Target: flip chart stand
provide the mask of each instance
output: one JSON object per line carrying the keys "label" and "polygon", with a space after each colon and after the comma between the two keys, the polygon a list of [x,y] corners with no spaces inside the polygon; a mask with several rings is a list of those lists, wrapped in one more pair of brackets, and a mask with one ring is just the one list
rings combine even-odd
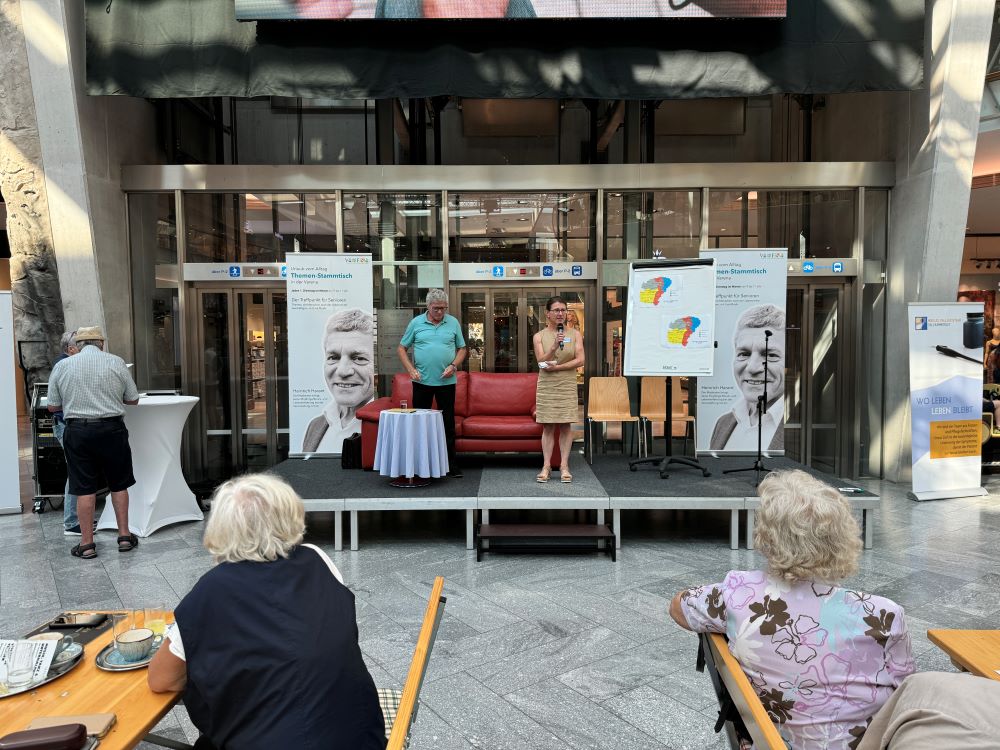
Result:
{"label": "flip chart stand", "polygon": [[664,429],[665,447],[665,454],[662,458],[654,456],[632,460],[628,463],[630,471],[636,471],[639,464],[659,464],[660,477],[664,479],[669,476],[668,467],[672,464],[682,465],[702,471],[704,477],[708,477],[712,474],[696,459],[683,456],[673,457],[672,452],[672,423],[673,419],[672,406],[673,394],[672,383],[673,377],[668,375],[665,379],[665,425]]}

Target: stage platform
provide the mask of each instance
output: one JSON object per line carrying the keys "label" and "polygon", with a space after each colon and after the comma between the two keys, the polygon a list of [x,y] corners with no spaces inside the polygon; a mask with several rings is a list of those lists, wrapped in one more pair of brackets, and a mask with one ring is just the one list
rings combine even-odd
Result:
{"label": "stage platform", "polygon": [[[753,483],[754,473],[723,474],[723,470],[747,466],[753,459],[738,457],[700,459],[712,476],[705,478],[699,471],[681,466],[671,467],[669,478],[661,479],[657,465],[644,465],[630,472],[626,455],[598,455],[591,466],[576,453],[571,463],[573,483],[560,483],[558,472],[544,485],[534,481],[538,468],[532,455],[463,455],[463,479],[433,479],[428,486],[402,489],[390,486],[389,479],[373,472],[341,469],[339,459],[288,459],[271,470],[288,481],[304,500],[306,510],[335,512],[334,543],[337,550],[343,549],[343,513],[350,512],[351,530],[350,549],[358,550],[358,513],[367,511],[462,510],[466,513],[466,547],[473,550],[477,510],[482,524],[489,523],[490,510],[572,510],[595,511],[597,524],[605,524],[605,514],[610,511],[617,545],[621,547],[621,511],[642,510],[722,510],[730,512],[730,548],[739,548],[740,511],[746,512],[746,545],[752,549],[754,513],[759,504]],[[861,513],[865,547],[872,547],[872,512],[879,507],[879,497],[850,482],[803,466],[785,458],[766,459],[769,469],[802,469],[837,489]],[[860,491],[846,492],[842,488],[855,488]]]}

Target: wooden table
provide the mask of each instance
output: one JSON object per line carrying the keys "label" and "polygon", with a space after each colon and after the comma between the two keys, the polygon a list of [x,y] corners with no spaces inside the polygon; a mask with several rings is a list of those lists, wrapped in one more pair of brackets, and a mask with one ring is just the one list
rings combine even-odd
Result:
{"label": "wooden table", "polygon": [[81,663],[64,676],[29,692],[0,700],[0,736],[25,729],[34,718],[49,716],[63,716],[98,713],[114,713],[118,719],[109,733],[100,741],[100,750],[126,750],[139,744],[143,739],[181,697],[181,693],[154,693],[147,687],[147,669],[139,669],[123,672],[107,672],[96,668],[95,659],[100,650],[112,640],[113,632],[111,628],[84,646],[85,652]]}
{"label": "wooden table", "polygon": [[1000,681],[1000,630],[953,630],[937,629],[927,631],[929,640],[947,653],[955,664],[964,670],[976,675]]}

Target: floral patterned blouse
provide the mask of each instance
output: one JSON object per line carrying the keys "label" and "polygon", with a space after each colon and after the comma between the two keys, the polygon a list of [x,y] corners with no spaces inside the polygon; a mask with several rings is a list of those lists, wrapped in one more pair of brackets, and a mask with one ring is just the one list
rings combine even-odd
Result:
{"label": "floral patterned blouse", "polygon": [[783,738],[794,748],[844,750],[856,748],[872,717],[901,682],[915,670],[902,606],[882,597],[823,584],[779,579],[760,571],[731,571],[721,583],[696,587],[681,593],[682,610],[692,631],[725,633],[732,653],[740,663]]}

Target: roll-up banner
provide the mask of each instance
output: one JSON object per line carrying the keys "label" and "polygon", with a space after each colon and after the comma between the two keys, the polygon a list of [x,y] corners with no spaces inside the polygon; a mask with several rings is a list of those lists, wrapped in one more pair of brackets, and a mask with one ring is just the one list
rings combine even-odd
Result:
{"label": "roll-up banner", "polygon": [[715,313],[717,346],[714,356],[714,374],[710,377],[698,377],[697,428],[697,452],[714,454],[754,454],[757,448],[757,401],[765,393],[762,440],[763,451],[771,456],[784,454],[784,393],[787,274],[787,251],[783,249],[754,249],[704,250],[700,256],[715,259],[716,279]]}
{"label": "roll-up banner", "polygon": [[339,455],[344,438],[362,432],[356,410],[373,399],[375,391],[375,330],[373,312],[373,275],[371,254],[289,253],[286,257],[287,270],[290,455]]}
{"label": "roll-up banner", "polygon": [[983,403],[984,303],[909,303],[908,308],[912,457],[912,499],[928,500],[987,495],[981,484],[981,444]]}
{"label": "roll-up banner", "polygon": [[17,513],[21,512],[18,456],[18,433],[16,407],[17,393],[15,379],[13,316],[12,309],[12,294],[8,291],[0,292],[0,473],[7,478],[4,483],[6,490],[0,492],[0,514]]}

